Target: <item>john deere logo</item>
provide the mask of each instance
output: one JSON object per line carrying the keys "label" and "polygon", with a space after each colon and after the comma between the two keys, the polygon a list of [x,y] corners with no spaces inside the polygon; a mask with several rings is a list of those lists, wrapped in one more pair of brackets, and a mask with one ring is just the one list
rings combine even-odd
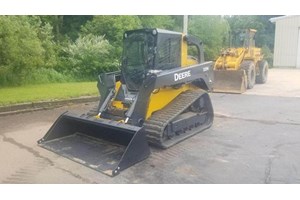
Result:
{"label": "john deere logo", "polygon": [[189,69],[188,71],[187,71],[180,73],[175,73],[174,76],[174,81],[177,81],[191,76],[191,73]]}

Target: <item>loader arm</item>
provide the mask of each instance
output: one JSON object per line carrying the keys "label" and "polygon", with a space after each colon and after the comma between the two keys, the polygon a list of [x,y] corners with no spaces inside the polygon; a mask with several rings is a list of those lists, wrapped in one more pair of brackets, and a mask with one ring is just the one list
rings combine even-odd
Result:
{"label": "loader arm", "polygon": [[[156,89],[166,87],[177,86],[185,84],[192,83],[208,91],[212,89],[213,75],[212,62],[211,61],[198,64],[183,68],[177,68],[149,74],[144,81],[142,86],[140,87],[139,91],[135,100],[132,104],[127,112],[126,116],[127,116],[126,122],[132,125],[138,126],[142,126],[145,120],[151,93]],[[107,94],[106,99],[100,107],[100,111],[100,112],[104,111],[101,108],[106,108],[105,102],[106,104],[111,96]],[[108,76],[113,76],[113,74],[108,74]],[[105,77],[105,74],[100,76]],[[110,80],[114,80],[112,77]]]}
{"label": "loader arm", "polygon": [[[101,96],[97,111],[93,110],[84,114],[79,115],[66,112],[59,117],[48,131],[45,136],[38,141],[39,146],[93,169],[111,176],[115,176],[121,171],[147,158],[150,153],[149,143],[166,148],[210,127],[213,120],[213,111],[211,101],[206,91],[212,90],[213,76],[212,62],[204,62],[202,42],[193,37],[176,32],[153,28],[155,29],[142,29],[126,31],[123,35],[124,45],[120,72],[103,73],[99,75],[97,87]],[[188,55],[189,45],[196,46],[197,50],[197,59]],[[158,120],[163,123],[156,124]],[[158,116],[164,116],[163,120]]]}

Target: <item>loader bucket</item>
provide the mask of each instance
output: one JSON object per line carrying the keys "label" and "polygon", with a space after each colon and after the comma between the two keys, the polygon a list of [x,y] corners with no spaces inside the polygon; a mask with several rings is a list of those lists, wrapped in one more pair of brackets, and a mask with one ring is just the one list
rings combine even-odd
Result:
{"label": "loader bucket", "polygon": [[243,93],[246,91],[247,83],[246,75],[244,70],[214,70],[214,79],[213,92],[228,93],[239,93],[237,94]]}
{"label": "loader bucket", "polygon": [[61,115],[52,126],[43,138],[38,141],[38,144],[42,147],[72,160],[110,176],[113,176],[117,174],[121,171],[148,157],[150,153],[150,150],[148,145],[144,128],[104,119],[98,119],[94,117],[89,117],[84,115],[78,116],[67,112]]}

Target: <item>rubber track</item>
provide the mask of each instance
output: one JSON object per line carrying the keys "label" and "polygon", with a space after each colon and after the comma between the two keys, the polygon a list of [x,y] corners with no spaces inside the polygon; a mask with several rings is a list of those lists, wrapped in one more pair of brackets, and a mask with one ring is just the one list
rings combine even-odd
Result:
{"label": "rubber track", "polygon": [[154,113],[149,119],[144,122],[145,131],[147,132],[147,138],[150,143],[157,146],[166,148],[162,146],[163,140],[164,142],[163,137],[164,131],[167,125],[175,118],[187,109],[194,102],[204,94],[204,93],[201,89],[194,91],[189,91],[182,93],[172,102],[163,109]]}

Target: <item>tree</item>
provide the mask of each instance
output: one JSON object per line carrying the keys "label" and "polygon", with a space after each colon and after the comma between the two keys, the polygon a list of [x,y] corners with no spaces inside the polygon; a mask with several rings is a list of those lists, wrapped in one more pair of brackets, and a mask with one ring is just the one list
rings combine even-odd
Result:
{"label": "tree", "polygon": [[63,23],[61,29],[61,35],[62,33],[65,37],[69,37],[72,41],[74,41],[79,37],[81,26],[83,26],[85,23],[93,18],[93,16],[87,15],[82,16],[78,15],[66,15],[68,16],[63,16]]}
{"label": "tree", "polygon": [[141,22],[141,25],[145,28],[157,28],[164,29],[173,30],[175,26],[175,21],[171,16],[167,15],[142,15],[138,16]]}
{"label": "tree", "polygon": [[232,32],[236,30],[252,28],[257,30],[257,32],[255,36],[255,40],[256,46],[262,48],[263,53],[264,55],[264,59],[265,59],[269,62],[270,66],[272,66],[273,60],[273,54],[272,54],[274,47],[275,29],[275,25],[268,20],[273,17],[277,17],[279,15],[261,15],[253,16],[255,15],[247,16],[242,16],[236,15],[234,16],[226,16],[226,18],[230,24],[230,28]]}
{"label": "tree", "polygon": [[56,62],[57,57],[56,50],[56,46],[53,41],[52,28],[49,24],[43,25],[42,24],[38,16],[1,16],[0,19],[0,84],[13,84],[15,85],[24,83],[26,79],[30,79],[30,74],[38,69],[43,67],[50,68],[54,67],[57,63]]}
{"label": "tree", "polygon": [[140,28],[142,27],[139,19],[137,16],[119,15],[107,16],[109,15],[103,15],[101,16],[94,16],[92,20],[87,22],[83,27],[82,26],[81,33],[82,35],[86,35],[91,34],[100,36],[104,35],[105,37],[114,48],[114,57],[116,58],[120,58],[122,50],[122,46],[123,34],[126,30],[130,30]]}
{"label": "tree", "polygon": [[273,17],[276,17],[276,15],[271,16],[271,15],[242,15],[243,16],[237,15],[233,15],[235,16],[227,16],[225,17],[227,20],[230,26],[231,31],[232,31],[251,28],[257,30],[256,37],[256,45],[259,47],[266,46],[271,49],[275,48],[274,47],[274,45],[275,25],[270,22],[269,19]]}
{"label": "tree", "polygon": [[99,73],[104,72],[113,71],[117,69],[117,62],[111,59],[109,55],[112,47],[106,39],[104,39],[104,36],[97,36],[90,34],[84,36],[80,36],[75,42],[70,43],[68,47],[64,49],[65,53],[66,53],[64,66],[63,70],[72,73],[76,77],[80,79],[85,79],[87,78],[94,79]]}
{"label": "tree", "polygon": [[[20,79],[21,82],[25,72],[43,65],[43,55],[45,52],[39,39],[36,32],[30,24],[27,17],[23,16],[1,16],[0,19],[0,67],[3,74],[5,69],[6,73],[10,72],[11,76],[6,79],[14,78],[16,80]],[[17,79],[12,76],[16,76],[19,75]]]}
{"label": "tree", "polygon": [[219,16],[189,16],[189,31],[188,29],[189,34],[194,35],[201,39],[204,44],[205,50],[205,59],[208,60],[215,60],[220,52],[220,51],[228,42],[228,38],[229,26],[227,22],[223,17]]}

